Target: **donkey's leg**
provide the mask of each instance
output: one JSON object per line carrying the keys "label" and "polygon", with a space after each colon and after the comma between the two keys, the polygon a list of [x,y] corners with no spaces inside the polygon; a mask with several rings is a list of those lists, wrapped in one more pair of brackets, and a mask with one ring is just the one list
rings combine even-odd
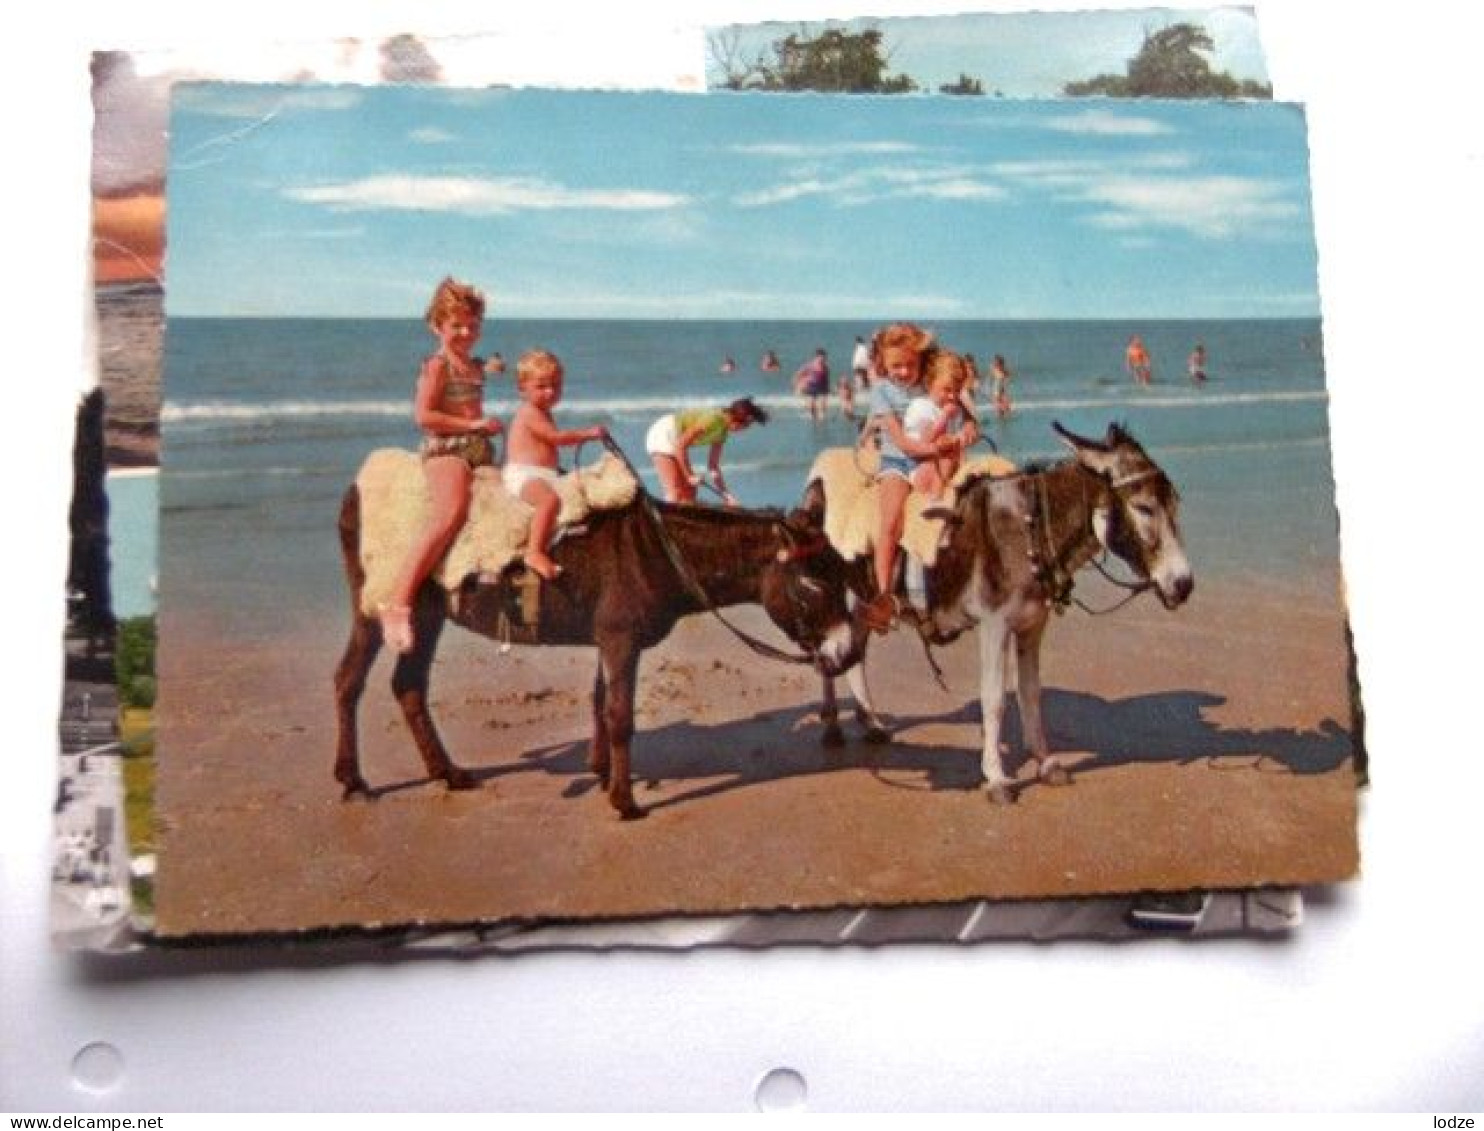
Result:
{"label": "donkey's leg", "polygon": [[1047,784],[1064,785],[1070,782],[1070,775],[1063,765],[1050,754],[1042,711],[1042,688],[1039,669],[1039,655],[1046,624],[1045,620],[1015,635],[1018,678],[1017,695],[1024,739],[1030,755],[1036,763],[1039,780]]}
{"label": "donkey's leg", "polygon": [[392,678],[392,688],[431,779],[442,780],[451,791],[477,788],[477,779],[468,771],[454,764],[447,752],[433,722],[427,701],[432,662],[445,621],[444,613],[435,600],[420,599],[414,610],[414,646],[412,651],[399,657]]}
{"label": "donkey's leg", "polygon": [[634,729],[634,704],[637,688],[640,648],[631,637],[599,639],[599,650],[606,690],[604,707],[609,745],[609,778],[607,786],[610,803],[624,821],[646,817],[646,812],[635,803],[632,792],[630,747]]}
{"label": "donkey's leg", "polygon": [[588,767],[598,778],[601,785],[605,790],[609,788],[611,769],[611,743],[606,710],[607,690],[603,663],[600,656],[594,683],[592,715],[593,721],[593,735],[588,758]]}
{"label": "donkey's leg", "polygon": [[834,678],[826,676],[822,678],[821,719],[823,726],[821,744],[828,748],[837,748],[846,744],[839,722],[839,711]]}
{"label": "donkey's leg", "polygon": [[865,673],[865,660],[863,656],[861,661],[846,672],[846,680],[856,704],[855,715],[857,722],[865,728],[863,737],[866,742],[872,744],[884,744],[890,741],[890,734],[885,723],[876,711]]}
{"label": "donkey's leg", "polygon": [[355,612],[349,639],[334,676],[334,689],[337,723],[337,741],[334,776],[343,788],[343,801],[356,797],[371,797],[370,789],[359,769],[358,746],[358,704],[365,687],[367,676],[382,645],[382,637],[379,622]]}
{"label": "donkey's leg", "polygon": [[1009,634],[1003,610],[995,610],[981,619],[978,626],[978,636],[980,656],[980,687],[983,736],[981,767],[990,800],[995,803],[1008,803],[1014,801],[1013,782],[1005,770],[1000,750],[1000,742],[1005,704],[1004,678]]}

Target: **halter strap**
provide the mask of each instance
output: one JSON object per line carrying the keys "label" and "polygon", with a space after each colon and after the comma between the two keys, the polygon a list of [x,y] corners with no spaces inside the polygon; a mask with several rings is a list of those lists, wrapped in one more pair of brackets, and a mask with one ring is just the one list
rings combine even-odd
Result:
{"label": "halter strap", "polygon": [[1152,478],[1160,474],[1159,470],[1151,467],[1128,475],[1115,480],[1110,480],[1110,486],[1116,490]]}
{"label": "halter strap", "polygon": [[[1127,596],[1109,609],[1093,609],[1074,595],[1075,577],[1066,568],[1052,541],[1049,489],[1044,472],[1029,476],[1036,482],[1031,514],[1028,519],[1031,558],[1039,580],[1048,588],[1053,608],[1060,614],[1072,603],[1091,615],[1101,615],[1115,610],[1153,586],[1149,581],[1129,583],[1113,577],[1095,555],[1090,562],[1110,583],[1127,591]],[[1157,468],[1147,468],[1110,482],[1110,487],[1115,490],[1160,474]],[[1103,556],[1107,557],[1108,549],[1103,545]]]}
{"label": "halter strap", "polygon": [[753,636],[735,625],[725,617],[695,575],[680,549],[671,538],[653,498],[644,487],[626,454],[609,436],[603,441],[604,446],[624,463],[640,484],[639,496],[642,505],[654,524],[656,535],[663,551],[682,584],[702,607],[752,651],[767,658],[814,667],[815,659],[812,655],[789,653]]}

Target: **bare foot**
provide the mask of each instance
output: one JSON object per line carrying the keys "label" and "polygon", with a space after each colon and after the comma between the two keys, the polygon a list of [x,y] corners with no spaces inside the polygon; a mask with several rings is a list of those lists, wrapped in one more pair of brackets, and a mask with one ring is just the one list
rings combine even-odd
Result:
{"label": "bare foot", "polygon": [[866,625],[873,631],[880,633],[887,632],[896,618],[898,611],[898,604],[894,597],[887,593],[881,593],[863,607],[862,612]]}
{"label": "bare foot", "polygon": [[526,566],[547,581],[554,581],[563,572],[561,567],[544,552],[529,552],[522,556]]}
{"label": "bare foot", "polygon": [[410,608],[406,606],[387,605],[381,607],[379,615],[384,639],[388,647],[400,654],[407,654],[413,649],[414,641]]}

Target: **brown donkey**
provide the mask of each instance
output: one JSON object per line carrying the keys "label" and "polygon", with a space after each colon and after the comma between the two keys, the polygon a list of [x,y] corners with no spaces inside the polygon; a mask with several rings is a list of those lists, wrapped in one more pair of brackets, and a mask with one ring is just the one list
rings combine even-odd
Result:
{"label": "brown donkey", "polygon": [[[585,533],[560,540],[551,552],[564,571],[557,582],[543,585],[532,643],[558,645],[596,645],[600,658],[594,685],[593,736],[588,765],[603,783],[613,806],[625,820],[645,816],[632,794],[630,753],[640,654],[663,640],[683,615],[744,603],[758,603],[804,654],[790,659],[811,663],[825,677],[836,675],[858,661],[868,632],[847,610],[845,565],[809,515],[664,504],[643,494],[625,509],[593,513]],[[448,622],[496,640],[501,638],[501,609],[507,606],[507,583],[467,582],[454,602],[434,581],[423,584],[412,610],[416,647],[397,659],[391,685],[430,776],[457,790],[475,787],[476,777],[452,761],[437,733],[428,704],[430,670],[443,626]],[[349,639],[334,678],[339,738],[334,772],[347,797],[373,795],[359,769],[356,709],[370,669],[383,643],[379,621],[361,612],[360,499],[353,485],[344,497],[339,526],[353,618]],[[775,656],[781,653],[740,633],[756,649]]]}

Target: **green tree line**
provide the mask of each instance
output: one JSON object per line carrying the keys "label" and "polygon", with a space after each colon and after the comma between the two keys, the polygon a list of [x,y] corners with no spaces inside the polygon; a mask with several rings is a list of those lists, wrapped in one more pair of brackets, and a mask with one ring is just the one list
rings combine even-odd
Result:
{"label": "green tree line", "polygon": [[[922,90],[920,83],[909,75],[891,73],[891,53],[879,28],[853,32],[831,28],[812,35],[804,28],[773,41],[768,50],[745,58],[735,32],[714,33],[708,44],[713,64],[725,89],[754,91],[901,94]],[[1213,39],[1201,25],[1178,23],[1145,34],[1140,50],[1127,64],[1124,74],[1105,74],[1066,82],[1061,91],[1068,96],[1199,98],[1272,98],[1271,85],[1214,71],[1206,55],[1216,49]],[[938,86],[943,94],[983,96],[986,88],[982,79],[962,71],[955,82]]]}

